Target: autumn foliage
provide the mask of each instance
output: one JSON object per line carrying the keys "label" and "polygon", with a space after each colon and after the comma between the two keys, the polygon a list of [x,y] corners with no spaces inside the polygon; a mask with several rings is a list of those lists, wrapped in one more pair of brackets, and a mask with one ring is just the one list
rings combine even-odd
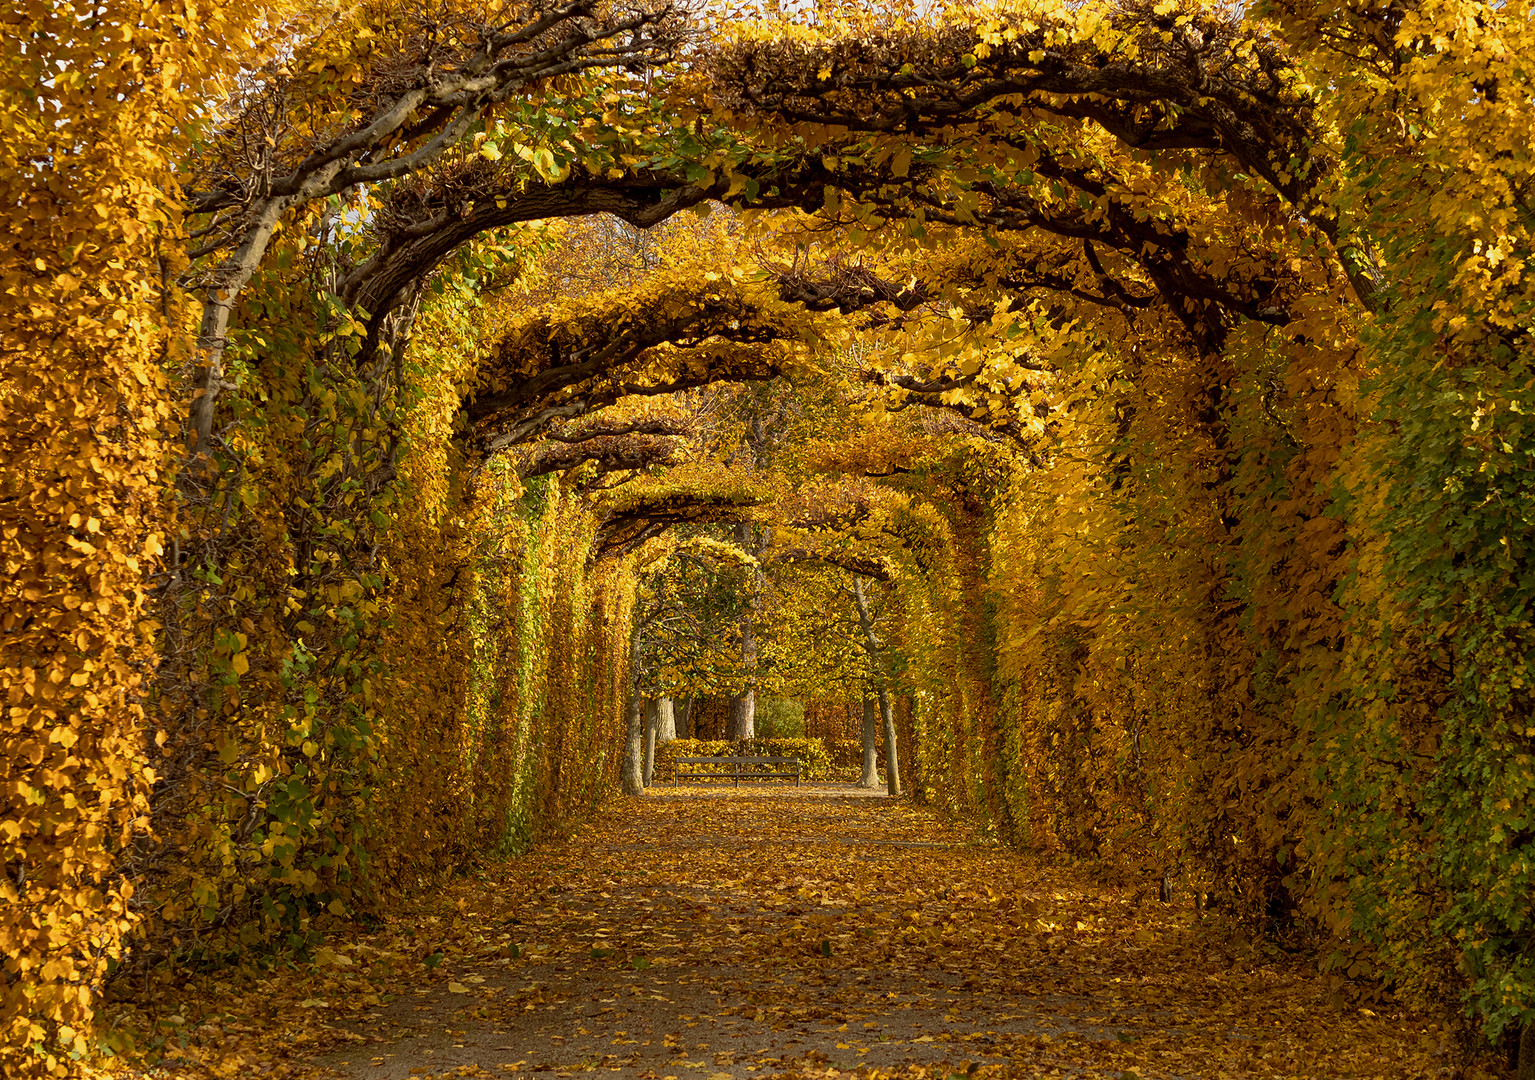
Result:
{"label": "autumn foliage", "polygon": [[716,699],[740,739],[769,698],[809,703],[809,719],[869,699],[893,785],[1006,843],[1090,862],[1110,878],[1311,949],[1325,970],[1473,1020],[1484,1039],[1511,1043],[1535,1024],[1535,724],[1531,697],[1535,440],[1530,257],[1535,220],[1535,36],[1529,3],[1014,3],[712,20],[663,3],[386,3],[344,7],[31,4],[5,15],[0,322],[0,678],[6,695],[0,787],[0,1072],[52,1076],[127,1043],[92,1022],[118,981],[313,949],[340,920],[379,911],[482,858],[570,829],[637,772],[646,699]]}

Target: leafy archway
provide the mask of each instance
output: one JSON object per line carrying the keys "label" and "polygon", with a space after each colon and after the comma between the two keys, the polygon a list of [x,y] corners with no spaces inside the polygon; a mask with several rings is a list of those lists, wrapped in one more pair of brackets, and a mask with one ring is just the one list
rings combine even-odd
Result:
{"label": "leafy archway", "polygon": [[[60,1073],[89,1052],[91,1012],[107,976],[305,944],[336,919],[579,819],[615,785],[636,680],[634,614],[680,552],[730,543],[761,610],[734,613],[743,699],[802,640],[832,589],[881,583],[861,625],[913,797],[986,821],[1003,838],[1094,858],[1126,877],[1189,890],[1258,927],[1309,927],[1334,969],[1379,974],[1407,996],[1472,1010],[1491,1039],[1531,1021],[1530,478],[1531,24],[1526,5],[1124,3],[863,10],[833,3],[796,17],[731,22],[663,3],[219,5],[197,15],[153,3],[51,4],[7,18],[4,290],[0,514],[6,743],[4,1063],[18,1075]],[[750,409],[722,385],[760,385]]]}

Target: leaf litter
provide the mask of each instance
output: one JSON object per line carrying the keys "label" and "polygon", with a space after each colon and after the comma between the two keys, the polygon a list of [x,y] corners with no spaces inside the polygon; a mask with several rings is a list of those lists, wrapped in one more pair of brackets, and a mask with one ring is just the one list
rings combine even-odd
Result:
{"label": "leaf litter", "polygon": [[793,789],[652,789],[650,796],[611,804],[594,824],[566,842],[541,847],[405,903],[381,927],[334,934],[303,963],[264,972],[218,972],[119,1008],[119,1041],[135,1046],[115,1070],[192,1077],[262,1076],[391,1080],[418,1077],[603,1074],[626,1080],[835,1080],[839,1077],[963,1080],[967,1077],[1403,1077],[1470,1076],[1448,1029],[1383,1001],[1363,1009],[1343,1003],[1310,961],[1212,930],[1190,906],[1142,902],[1077,870],[971,839],[950,820],[840,784]]}

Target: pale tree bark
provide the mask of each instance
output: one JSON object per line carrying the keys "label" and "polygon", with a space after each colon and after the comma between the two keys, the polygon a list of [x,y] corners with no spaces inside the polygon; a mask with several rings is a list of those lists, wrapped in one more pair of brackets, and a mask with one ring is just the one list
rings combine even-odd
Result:
{"label": "pale tree bark", "polygon": [[659,720],[658,703],[655,699],[646,699],[644,707],[645,744],[644,753],[643,782],[646,787],[650,787],[653,781]]}
{"label": "pale tree bark", "polygon": [[892,700],[888,688],[882,685],[877,692],[879,706],[883,719],[886,759],[886,787],[888,797],[899,797],[902,793],[899,774],[899,758]]}
{"label": "pale tree bark", "polygon": [[861,577],[855,575],[853,592],[866,649],[876,680],[876,695],[883,720],[886,749],[886,786],[889,797],[898,797],[901,793],[898,756],[893,707],[888,686],[888,675],[885,668],[883,648],[874,630],[874,625]]}
{"label": "pale tree bark", "polygon": [[755,688],[748,688],[745,692],[732,698],[726,737],[732,741],[748,740],[754,738],[755,697]]}
{"label": "pale tree bark", "polygon": [[673,700],[669,697],[662,697],[646,702],[646,743],[644,780],[647,787],[654,782],[657,748],[677,738]]}
{"label": "pale tree bark", "polygon": [[639,649],[643,625],[642,620],[636,619],[630,633],[630,689],[626,714],[626,731],[625,754],[621,767],[621,781],[623,794],[640,796],[644,790],[644,700],[639,693]]}
{"label": "pale tree bark", "polygon": [[[758,574],[753,574],[749,608],[740,621],[742,664],[746,682],[745,691],[732,699],[726,736],[729,740],[736,741],[755,738],[755,683],[758,652],[754,622],[760,592]],[[743,551],[752,553],[755,546],[752,524],[748,521],[740,521],[735,528],[736,545]]]}
{"label": "pale tree bark", "polygon": [[269,197],[253,214],[242,242],[216,272],[216,283],[205,300],[196,346],[197,364],[193,382],[194,395],[188,411],[188,451],[195,462],[209,461],[216,400],[225,391],[235,387],[224,380],[225,370],[224,359],[230,317],[236,300],[259,266],[283,214],[295,200]]}
{"label": "pale tree bark", "polygon": [[859,788],[872,789],[878,787],[877,757],[878,728],[879,724],[876,701],[873,697],[865,696],[862,702],[862,774],[858,783]]}
{"label": "pale tree bark", "polygon": [[631,695],[626,712],[626,749],[621,771],[622,792],[627,795],[641,795],[644,790],[643,763],[644,750],[643,745],[643,701],[636,695]]}

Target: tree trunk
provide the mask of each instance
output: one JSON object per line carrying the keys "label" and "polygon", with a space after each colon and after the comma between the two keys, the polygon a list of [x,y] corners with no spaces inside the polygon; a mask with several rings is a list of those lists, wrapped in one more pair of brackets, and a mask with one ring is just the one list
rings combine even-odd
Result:
{"label": "tree trunk", "polygon": [[884,664],[882,647],[874,630],[874,625],[863,584],[863,579],[855,575],[853,592],[860,624],[865,640],[865,646],[876,681],[876,693],[883,722],[886,748],[886,779],[887,795],[895,798],[901,794],[897,741],[892,703],[888,685],[888,676]]}
{"label": "tree trunk", "polygon": [[[732,699],[727,726],[726,739],[733,741],[755,738],[755,683],[758,652],[754,629],[754,619],[760,595],[760,573],[753,575],[749,608],[740,620],[742,669],[745,682],[745,691]],[[734,537],[737,545],[742,551],[757,554],[753,525],[748,521],[741,521],[736,524]]]}
{"label": "tree trunk", "polygon": [[655,752],[659,720],[659,712],[656,699],[648,699],[645,703],[645,736],[643,782],[645,787],[651,786],[654,774]]}
{"label": "tree trunk", "polygon": [[877,759],[878,725],[877,704],[875,698],[866,696],[862,703],[862,774],[858,783],[859,788],[872,789],[878,788]]}
{"label": "tree trunk", "polygon": [[903,787],[911,790],[915,799],[921,786],[920,771],[920,755],[918,745],[918,731],[916,723],[916,699],[908,693],[897,700],[898,729],[897,740],[898,746],[904,741],[904,747],[901,751],[901,761],[911,761],[912,773],[904,780]]}
{"label": "tree trunk", "polygon": [[642,624],[637,618],[630,633],[630,683],[626,717],[625,755],[621,765],[621,782],[623,794],[640,796],[644,790],[644,702],[639,692],[639,649]]}
{"label": "tree trunk", "polygon": [[899,756],[892,701],[888,688],[882,685],[878,690],[878,701],[883,720],[886,755],[886,787],[888,797],[898,797],[902,794],[899,775]]}
{"label": "tree trunk", "polygon": [[1526,1024],[1521,1027],[1516,1072],[1516,1080],[1535,1080],[1535,1024]]}
{"label": "tree trunk", "polygon": [[732,741],[736,741],[754,738],[755,696],[755,689],[749,687],[744,693],[732,698],[726,738]]}
{"label": "tree trunk", "polygon": [[652,785],[654,779],[657,747],[677,739],[673,701],[670,697],[661,697],[647,702],[646,713],[647,718],[644,780],[647,787]]}
{"label": "tree trunk", "polygon": [[643,764],[644,751],[643,716],[643,700],[636,694],[631,694],[626,712],[626,748],[621,770],[622,792],[627,795],[641,795],[644,789]]}
{"label": "tree trunk", "polygon": [[693,738],[692,724],[691,719],[695,698],[686,698],[681,700],[680,706],[675,710],[676,733],[678,738],[686,739]]}
{"label": "tree trunk", "polygon": [[[244,287],[259,268],[271,240],[285,211],[294,200],[284,197],[270,197],[258,203],[251,217],[240,245],[219,268],[218,285],[211,289],[204,303],[198,338],[193,400],[188,407],[188,450],[194,465],[200,469],[211,460],[211,441],[216,399],[233,385],[224,381],[224,360],[230,316]],[[320,172],[326,184],[340,168],[339,163]]]}

